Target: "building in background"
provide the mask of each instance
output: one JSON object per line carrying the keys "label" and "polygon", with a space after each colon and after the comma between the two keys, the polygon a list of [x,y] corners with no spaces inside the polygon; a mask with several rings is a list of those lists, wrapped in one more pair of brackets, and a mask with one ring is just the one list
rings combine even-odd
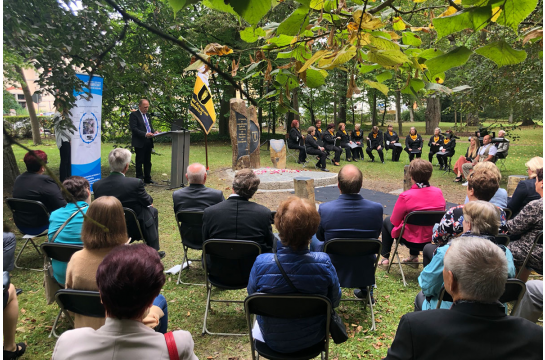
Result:
{"label": "building in background", "polygon": [[[53,106],[54,100],[54,96],[48,93],[45,93],[40,96],[35,95],[33,103],[37,116],[52,115],[55,111],[55,107]],[[23,108],[27,107],[23,91],[19,83],[13,84],[14,83],[6,84],[5,82],[4,86],[8,92],[14,96],[16,100]],[[24,74],[31,94],[33,95],[40,88],[37,82],[39,75],[33,68],[29,69],[24,69]],[[35,101],[39,99],[39,103]]]}

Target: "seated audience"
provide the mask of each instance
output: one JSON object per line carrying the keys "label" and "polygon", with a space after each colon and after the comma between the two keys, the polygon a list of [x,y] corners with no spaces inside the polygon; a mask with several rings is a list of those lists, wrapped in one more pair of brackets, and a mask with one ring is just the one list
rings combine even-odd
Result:
{"label": "seated audience", "polygon": [[[460,237],[464,239],[479,237],[492,241],[498,233],[500,222],[500,215],[497,207],[485,201],[472,201],[465,205],[463,209],[463,233]],[[449,244],[437,248],[436,252],[431,261],[423,270],[418,279],[420,285],[422,290],[417,296],[415,300],[415,311],[435,309],[437,304],[443,282],[443,263],[445,254],[449,247]],[[515,277],[515,269],[511,252],[504,245],[498,245],[505,253],[508,263],[508,277]],[[453,304],[444,300],[441,304],[441,308],[448,309]]]}
{"label": "seated audience", "polygon": [[498,138],[502,138],[506,141],[495,143],[496,149],[497,147],[496,158],[499,159],[505,158],[508,154],[509,145],[509,140],[505,139],[506,132],[504,130],[500,130],[498,133]]}
{"label": "seated audience", "polygon": [[315,125],[316,131],[316,133],[315,134],[318,140],[319,145],[323,144],[323,132],[321,128],[322,124],[322,122],[320,119],[316,119]]}
{"label": "seated audience", "polygon": [[[440,189],[430,185],[429,181],[432,175],[433,167],[431,163],[422,159],[414,159],[409,166],[409,173],[411,178],[412,188],[400,194],[396,202],[391,216],[384,219],[382,229],[382,254],[381,265],[388,265],[391,250],[394,239],[400,235],[403,225],[405,216],[411,212],[416,211],[444,211],[446,202]],[[418,261],[419,254],[426,244],[430,242],[432,233],[432,226],[409,225],[405,227],[404,237],[400,241],[410,249],[410,257],[401,261],[407,263]]]}
{"label": "seated audience", "polygon": [[[80,290],[97,291],[96,273],[99,265],[107,254],[117,247],[125,244],[129,241],[126,230],[123,209],[118,199],[111,196],[104,196],[93,201],[88,210],[82,228],[81,237],[84,248],[73,255],[67,267],[66,274],[66,288]],[[168,321],[167,305],[163,295],[159,295],[155,300],[149,315],[145,319],[145,324],[153,328],[159,326],[160,332],[166,332]],[[104,324],[105,318],[96,318],[75,314],[74,322],[75,328],[90,327],[96,330]],[[104,227],[108,230],[106,233]]]}
{"label": "seated audience", "polygon": [[[497,206],[502,208],[506,208],[507,206],[508,195],[506,190],[500,187],[499,187],[495,194],[489,202]],[[475,165],[474,170],[475,171],[478,169],[485,169],[489,170],[494,173],[500,183],[501,181],[501,173],[497,166],[492,162],[482,162]],[[469,201],[467,194],[464,204],[467,204]]]}
{"label": "seated audience", "polygon": [[[119,246],[106,255],[96,270],[96,282],[107,317],[104,325],[97,330],[88,327],[64,332],[57,341],[52,358],[56,360],[73,359],[85,360],[104,359],[156,359],[167,360],[175,358],[169,356],[166,337],[155,332],[145,325],[146,314],[150,311],[165,282],[164,268],[157,252],[143,244]],[[175,346],[177,360],[198,360],[193,351],[194,345],[190,332],[179,330],[171,333]]]}
{"label": "seated audience", "polygon": [[[379,238],[382,220],[383,208],[381,204],[365,199],[359,194],[363,183],[363,174],[355,165],[346,165],[341,168],[338,175],[338,187],[340,191],[340,197],[336,200],[324,203],[319,206],[320,223],[316,235],[311,241],[311,251],[322,251],[324,242],[336,238],[355,238],[359,239],[368,238]],[[338,261],[344,263],[343,272],[338,274],[344,287],[358,287],[363,283],[374,284],[374,256],[370,256],[368,261],[361,262],[361,258],[344,257]],[[355,290],[355,295],[360,298],[367,298],[367,291],[365,287],[359,290]]]}
{"label": "seated audience", "polygon": [[[305,199],[290,197],[279,205],[275,218],[275,225],[279,232],[280,242],[277,249],[277,257],[283,269],[295,288],[301,293],[327,296],[330,300],[333,307],[338,307],[341,296],[341,291],[335,269],[327,254],[319,252],[310,252],[308,248],[311,237],[317,230],[320,218],[314,204]],[[324,340],[330,334],[324,334],[326,317],[316,317],[298,320],[271,318],[263,316],[257,316],[258,327],[253,329],[253,333],[261,333],[265,343],[273,350],[284,353],[293,352],[310,347]],[[247,289],[249,295],[259,292],[277,294],[286,294],[294,292],[276,263],[274,254],[262,254],[257,257],[251,271]]]}
{"label": "seated audience", "polygon": [[512,212],[512,219],[521,211],[521,209],[530,202],[534,200],[538,200],[541,196],[536,192],[535,187],[537,170],[543,168],[543,157],[534,157],[524,164],[526,166],[529,179],[525,180],[519,182],[512,196],[507,205],[507,206]]}
{"label": "seated audience", "polygon": [[[494,161],[497,149],[491,142],[491,135],[485,135],[483,138],[483,145],[479,148],[477,156],[471,163],[466,163],[462,165],[462,169],[463,175],[466,179],[469,179],[469,174],[473,169],[476,164],[480,162],[490,161]],[[467,186],[467,182],[462,185]]]}
{"label": "seated audience", "polygon": [[342,123],[342,122],[338,124],[338,130],[336,134],[337,139],[340,141],[340,147],[345,149],[346,157],[346,161],[350,162],[351,160],[351,156],[352,156],[354,152],[352,148],[349,145],[354,143],[350,139],[350,137],[346,130],[346,129],[345,123]]}
{"label": "seated audience", "polygon": [[[438,161],[440,165],[439,170],[447,170],[448,166],[448,158],[453,156],[455,152],[456,142],[454,134],[451,130],[448,130],[437,153],[436,153]],[[431,154],[431,149],[430,152]]]}
{"label": "seated audience", "polygon": [[526,283],[526,291],[523,297],[519,306],[513,315],[524,318],[534,323],[536,323],[539,319],[543,317],[543,280],[531,280]]}
{"label": "seated audience", "polygon": [[402,146],[395,146],[397,145],[395,144],[400,145],[399,141],[399,137],[397,133],[393,130],[393,126],[390,124],[387,125],[387,131],[384,135],[385,143],[385,147],[388,151],[388,149],[392,150],[392,161],[395,162],[399,161],[399,159],[400,155],[403,150]]}
{"label": "seated audience", "polygon": [[188,180],[189,186],[180,189],[173,192],[174,213],[181,211],[201,211],[208,207],[224,201],[224,196],[222,191],[207,187],[205,185],[207,179],[207,175],[205,166],[199,163],[193,163],[187,167],[186,178]]}
{"label": "seated audience", "polygon": [[[538,233],[543,230],[543,169],[538,169],[535,180],[535,189],[541,198],[530,202],[520,211],[518,215],[508,221],[507,226],[510,235],[520,236],[520,239],[510,242],[508,246],[513,253],[514,260],[517,268],[521,267]],[[543,272],[543,244],[536,244],[528,261],[520,276],[521,280],[526,281],[532,269],[542,274]]]}
{"label": "seated audience", "polygon": [[101,180],[96,181],[93,185],[94,194],[96,199],[102,196],[114,196],[120,201],[123,207],[130,208],[136,213],[146,244],[158,251],[162,259],[165,255],[164,251],[160,251],[158,227],[158,210],[153,205],[153,198],[146,192],[143,179],[127,177],[125,175],[129,167],[131,159],[131,154],[129,150],[121,148],[116,148],[109,153],[108,158],[111,172],[109,176]]}
{"label": "seated audience", "polygon": [[306,153],[310,155],[316,155],[318,161],[315,166],[323,171],[327,172],[329,171],[326,167],[327,152],[325,152],[325,148],[319,145],[318,141],[318,137],[316,135],[316,129],[314,126],[310,126],[307,131],[308,134],[305,139]]}
{"label": "seated audience", "polygon": [[334,133],[335,127],[335,123],[331,123],[327,125],[327,131],[323,134],[322,138],[324,146],[327,151],[334,151],[334,157],[332,160],[332,164],[335,166],[340,166],[339,162],[340,160],[340,156],[342,152],[342,148],[335,146],[336,140],[338,139]]}
{"label": "seated audience", "polygon": [[384,164],[383,145],[384,143],[382,131],[379,130],[378,126],[373,126],[372,131],[368,134],[367,139],[367,145],[366,152],[371,160],[371,162],[374,162],[374,157],[372,153],[373,150],[376,150],[382,163]]}
{"label": "seated audience", "polygon": [[361,124],[355,124],[354,129],[351,133],[350,139],[359,147],[354,148],[353,150],[354,158],[363,160],[364,159],[363,148],[363,132],[361,129]]}
{"label": "seated audience", "polygon": [[[47,164],[47,154],[40,150],[35,150],[34,153],[38,158],[29,152],[24,156],[24,161],[27,171],[17,177],[13,187],[13,198],[23,199],[27,200],[40,201],[50,213],[66,205],[66,202],[62,195],[59,187],[55,181],[47,175],[43,175],[45,168],[40,162]],[[31,213],[24,213],[18,220],[20,230],[27,234],[34,235],[42,233],[48,227],[40,228],[35,228],[37,217]]]}
{"label": "seated audience", "polygon": [[[82,245],[81,236],[81,231],[85,214],[91,201],[91,194],[89,182],[85,178],[78,176],[74,176],[64,180],[63,185],[73,198],[71,199],[65,197],[68,203],[62,208],[55,210],[51,215],[49,221],[48,237],[50,242],[76,245]],[[67,263],[52,259],[53,274],[56,281],[63,287],[65,283],[66,271]],[[65,222],[68,222],[58,234],[56,233]]]}
{"label": "seated audience", "polygon": [[433,160],[434,155],[438,152],[439,152],[440,148],[443,144],[444,137],[441,133],[441,129],[437,126],[434,130],[434,133],[430,138],[428,145],[430,148],[429,155],[429,162],[431,163]]}
{"label": "seated audience", "polygon": [[245,169],[237,172],[234,178],[232,188],[233,192],[226,201],[217,204],[209,207],[204,210],[203,222],[203,240],[214,239],[225,239],[248,240],[257,242],[261,247],[263,252],[271,252],[273,248],[273,240],[274,238],[271,225],[271,211],[262,205],[249,201],[258,189],[260,180],[251,169]]}
{"label": "seated audience", "polygon": [[543,328],[524,319],[507,315],[504,306],[497,301],[503,293],[508,275],[508,266],[504,251],[492,242],[485,239],[466,237],[453,240],[445,256],[443,273],[445,290],[452,296],[454,302],[451,308],[409,313],[401,318],[394,340],[385,359],[389,360],[416,359],[431,359],[456,360],[469,358],[487,360],[543,359]]}
{"label": "seated audience", "polygon": [[468,164],[472,163],[475,158],[477,157],[479,149],[479,138],[473,135],[470,139],[470,144],[466,152],[465,156],[460,156],[456,162],[453,168],[453,172],[455,173],[456,177],[454,182],[462,182],[464,174],[462,169],[462,165],[468,163]]}
{"label": "seated audience", "polygon": [[414,159],[416,154],[416,158],[420,158],[422,153],[423,141],[422,137],[418,134],[415,127],[410,127],[410,133],[406,137],[405,141],[405,145],[406,145],[404,150],[408,153],[410,162]]}
{"label": "seated audience", "polygon": [[288,135],[288,149],[294,149],[299,150],[299,154],[298,161],[299,164],[304,164],[306,161],[306,155],[305,148],[302,144],[304,140],[303,141],[303,136],[299,128],[299,120],[293,120],[291,124],[291,128]]}

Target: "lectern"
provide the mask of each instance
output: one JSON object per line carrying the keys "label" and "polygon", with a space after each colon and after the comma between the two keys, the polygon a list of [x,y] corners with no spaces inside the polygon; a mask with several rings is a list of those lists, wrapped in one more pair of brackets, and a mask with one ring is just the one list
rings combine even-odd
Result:
{"label": "lectern", "polygon": [[173,189],[175,188],[187,186],[187,180],[185,176],[187,167],[189,162],[190,131],[183,129],[180,130],[164,132],[156,135],[156,137],[170,135],[172,139],[172,141],[171,175],[169,185],[169,189]]}

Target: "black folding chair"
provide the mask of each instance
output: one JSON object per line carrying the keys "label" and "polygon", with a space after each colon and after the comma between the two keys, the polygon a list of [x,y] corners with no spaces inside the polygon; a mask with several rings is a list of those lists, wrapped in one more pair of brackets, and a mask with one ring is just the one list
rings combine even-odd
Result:
{"label": "black folding chair", "polygon": [[455,149],[452,154],[453,155],[447,156],[447,160],[448,159],[446,162],[444,172],[443,174],[450,174],[448,173],[452,172],[452,167],[451,162],[453,157],[455,153]]}
{"label": "black folding chair", "polygon": [[512,210],[508,208],[502,208],[504,211],[506,215],[506,220],[509,220],[511,218],[512,214]]}
{"label": "black folding chair", "polygon": [[189,259],[187,253],[189,249],[202,250],[203,238],[202,232],[203,216],[204,211],[178,211],[176,214],[176,220],[181,238],[184,254],[179,273],[177,284],[194,285],[199,285],[203,286],[206,284],[198,284],[186,283],[181,281],[181,274],[184,269],[189,270],[189,261],[195,261],[202,262],[202,259]]}
{"label": "black folding chair", "polygon": [[537,244],[543,244],[543,230],[537,234],[531,247],[525,259],[516,276],[516,278],[520,278],[520,276],[528,261],[534,249]]}
{"label": "black folding chair", "polygon": [[212,333],[207,328],[207,323],[208,313],[211,308],[211,302],[243,303],[245,301],[212,299],[211,294],[212,286],[225,290],[235,290],[247,288],[250,272],[257,256],[261,254],[261,246],[254,241],[238,240],[211,239],[203,242],[203,258],[206,277],[207,297],[206,308],[204,318],[202,334],[219,335],[234,335],[243,336],[247,334],[221,333]]}
{"label": "black folding chair", "polygon": [[145,241],[144,236],[139,223],[136,213],[132,209],[124,207],[123,210],[124,210],[125,220],[128,235],[130,239],[130,243],[137,241]]}
{"label": "black folding chair", "polygon": [[495,236],[494,242],[499,245],[503,245],[507,247],[510,241],[510,239],[509,235],[503,234],[497,234],[499,235]]}
{"label": "black folding chair", "polygon": [[[380,256],[382,247],[381,241],[377,239],[332,239],[325,242],[323,251],[329,255],[334,266],[338,273],[344,270],[350,271],[350,269],[346,269],[347,263],[344,261],[348,258],[361,258],[361,262],[370,260],[365,258],[374,254],[375,258],[373,264],[373,279],[374,279]],[[340,301],[363,301],[364,307],[369,303],[372,320],[372,331],[376,330],[375,320],[373,306],[371,298],[371,290],[375,282],[369,284],[365,283],[358,284],[360,288],[367,287],[367,295],[366,299],[356,299],[358,298],[343,299]],[[343,284],[343,277],[339,275],[340,287],[348,287]]]}
{"label": "black folding chair", "polygon": [[[407,285],[403,270],[401,265],[415,265],[422,264],[422,262],[418,262],[402,263],[399,257],[398,251],[398,247],[405,231],[406,225],[410,225],[425,226],[433,227],[436,223],[440,223],[446,211],[413,211],[405,216],[402,228],[400,234],[396,240],[394,253],[392,255],[388,267],[387,272],[389,273],[391,267],[394,262],[394,258],[397,257],[397,262],[399,265],[400,272],[403,280],[404,286],[408,286]],[[431,239],[428,239],[428,242],[431,242]]]}
{"label": "black folding chair", "polygon": [[[249,332],[252,356],[253,360],[262,356],[268,359],[275,360],[296,360],[311,359],[320,355],[322,359],[328,359],[329,343],[329,333],[330,317],[332,306],[330,301],[327,297],[320,295],[286,294],[275,294],[255,293],[247,297],[244,302],[245,311]],[[273,350],[265,343],[254,339],[252,333],[252,315],[257,315],[275,318],[290,319],[300,319],[313,317],[322,315],[326,317],[325,337],[324,340],[308,348],[292,353],[280,353]]]}
{"label": "black folding chair", "polygon": [[[515,313],[526,291],[526,286],[524,282],[520,280],[515,278],[510,278],[512,279],[507,279],[504,292],[499,300],[502,303],[509,303],[515,301],[515,302],[510,313],[511,317]],[[446,291],[443,284],[441,289],[436,309],[439,309],[442,301],[446,301],[453,302],[451,295]]]}
{"label": "black folding chair", "polygon": [[55,296],[57,304],[58,304],[61,310],[56,318],[53,326],[52,333],[55,337],[59,337],[55,330],[59,319],[62,313],[64,313],[66,318],[70,321],[71,325],[74,326],[74,322],[69,312],[71,312],[85,316],[100,318],[105,318],[105,311],[100,299],[99,291],[88,291],[68,289],[62,289],[57,291]]}
{"label": "black folding chair", "polygon": [[[17,228],[23,235],[23,239],[26,239],[15,260],[14,266],[19,269],[33,270],[36,271],[43,271],[42,267],[38,269],[22,267],[18,265],[18,261],[22,253],[30,241],[41,258],[42,254],[33,239],[37,237],[47,236],[48,233],[49,219],[50,214],[44,204],[38,201],[13,198],[7,198],[6,203],[12,212],[14,221]],[[23,220],[30,215],[33,217],[33,227],[38,228],[47,227],[39,234],[34,235],[25,233],[22,229],[25,228]]]}

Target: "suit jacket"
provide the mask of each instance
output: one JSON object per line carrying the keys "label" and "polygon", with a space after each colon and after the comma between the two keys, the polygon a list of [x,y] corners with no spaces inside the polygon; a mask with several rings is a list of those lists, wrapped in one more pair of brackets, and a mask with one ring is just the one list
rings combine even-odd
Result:
{"label": "suit jacket", "polygon": [[[360,194],[341,194],[337,200],[332,201],[321,204],[319,208],[319,212],[321,219],[316,236],[321,241],[327,241],[334,238],[373,238],[378,239],[382,228],[382,221],[383,208],[381,204],[364,199]],[[337,274],[342,287],[362,287],[374,284],[374,280],[373,265],[374,257],[370,256],[364,262],[359,258],[353,258],[335,255],[329,256],[336,267]],[[343,267],[335,265],[341,263]]]}
{"label": "suit jacket", "polygon": [[505,155],[506,157],[508,154],[509,145],[509,140],[505,139],[505,141],[500,143],[496,143],[494,144],[497,148],[497,154],[501,153]]}
{"label": "suit jacket", "polygon": [[[131,145],[136,148],[140,148],[144,146],[150,144],[153,148],[153,138],[146,138],[147,131],[144,120],[140,111],[136,110],[131,113],[129,117],[129,127],[132,133],[132,138]],[[156,132],[151,122],[149,114],[146,114],[150,128],[152,133]]]}
{"label": "suit jacket", "polygon": [[405,145],[406,145],[405,149],[408,151],[412,150],[416,150],[419,148],[423,149],[423,142],[422,137],[418,133],[416,140],[412,140],[409,133],[409,135],[406,136]]}
{"label": "suit jacket", "polygon": [[321,141],[324,133],[320,128],[316,128],[315,136],[317,137],[318,141]]}
{"label": "suit jacket", "polygon": [[[76,359],[83,360],[106,359],[128,360],[139,359],[149,359],[166,360],[170,359],[164,335],[157,332],[138,321],[107,318],[104,326],[97,330],[87,327],[64,332],[57,341],[52,357],[53,360]],[[191,334],[185,330],[172,331],[180,360],[198,360],[193,351],[194,343]]]}
{"label": "suit jacket", "polygon": [[487,304],[464,302],[454,303],[451,309],[441,309],[408,313],[401,318],[393,343],[387,354],[385,360],[418,359],[440,359],[444,360],[475,359],[484,360],[543,359],[543,328],[525,319],[506,315],[503,305],[499,303]]}
{"label": "suit jacket", "polygon": [[203,241],[210,239],[227,239],[248,240],[257,242],[261,247],[263,252],[271,252],[274,238],[271,225],[271,211],[265,207],[240,196],[231,196],[225,201],[209,207],[204,210],[203,223]]}
{"label": "suit jacket", "polygon": [[434,141],[434,135],[432,135],[429,140],[428,145],[430,147],[430,151],[435,152],[439,151],[439,148],[444,145],[443,144],[444,140],[444,136],[443,135],[439,135],[439,138],[437,142],[435,143],[438,145],[432,145],[432,144]]}

